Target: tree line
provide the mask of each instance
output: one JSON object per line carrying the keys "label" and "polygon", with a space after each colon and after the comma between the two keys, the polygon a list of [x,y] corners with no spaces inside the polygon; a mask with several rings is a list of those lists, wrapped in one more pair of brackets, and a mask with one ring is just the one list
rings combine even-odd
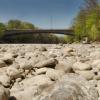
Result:
{"label": "tree line", "polygon": [[74,41],[79,41],[77,42],[81,41],[84,37],[87,37],[88,39],[88,41],[100,41],[100,4],[98,0],[83,0],[85,1],[83,6],[81,8],[79,12],[74,20],[72,27],[73,28],[75,32],[75,36]]}
{"label": "tree line", "polygon": [[3,43],[66,43],[66,41],[65,37],[58,37],[57,35],[49,34],[37,34],[39,33],[33,34],[28,34],[16,36],[5,37],[4,34],[4,30],[9,29],[37,29],[39,28],[34,25],[34,24],[27,22],[26,22],[19,20],[9,20],[8,22],[4,24],[5,23],[0,23],[0,42]]}

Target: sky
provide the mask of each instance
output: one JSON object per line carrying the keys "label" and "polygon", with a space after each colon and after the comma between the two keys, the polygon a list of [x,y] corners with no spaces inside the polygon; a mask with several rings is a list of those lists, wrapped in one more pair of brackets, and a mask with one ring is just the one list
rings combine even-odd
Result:
{"label": "sky", "polygon": [[[30,22],[34,24],[38,27],[45,29],[52,28],[60,29],[69,28],[71,26],[73,19],[76,15],[78,13],[79,9],[83,4],[83,0],[0,0],[0,22],[6,22],[11,19],[18,19],[24,21]],[[52,19],[52,23],[51,21]]]}

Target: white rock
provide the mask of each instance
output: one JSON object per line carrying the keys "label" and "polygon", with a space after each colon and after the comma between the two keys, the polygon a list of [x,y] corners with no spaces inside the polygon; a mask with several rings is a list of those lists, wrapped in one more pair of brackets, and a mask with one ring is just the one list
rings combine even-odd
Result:
{"label": "white rock", "polygon": [[13,63],[14,59],[13,54],[8,53],[6,54],[5,54],[3,58],[1,59],[8,64],[9,64]]}
{"label": "white rock", "polygon": [[7,71],[7,75],[11,78],[13,79],[14,77],[15,79],[21,77],[21,74],[24,73],[19,70],[13,67],[8,67]]}
{"label": "white rock", "polygon": [[100,60],[94,60],[91,65],[93,65],[95,68],[99,63],[100,65]]}
{"label": "white rock", "polygon": [[46,68],[39,68],[41,69],[37,69],[36,72],[37,75],[44,74],[46,73],[48,69]]}
{"label": "white rock", "polygon": [[90,53],[90,58],[95,59],[100,59],[100,51],[95,51]]}
{"label": "white rock", "polygon": [[83,78],[82,77],[75,74],[71,74],[63,76],[59,81],[58,81],[53,85],[52,85],[43,91],[40,96],[39,96],[37,100],[98,100],[98,95],[97,91],[94,87],[90,87],[92,86],[87,82],[89,81],[87,81]]}
{"label": "white rock", "polygon": [[55,81],[56,80],[60,78],[65,74],[64,71],[56,70],[52,69],[48,69],[46,73],[46,74],[50,79]]}
{"label": "white rock", "polygon": [[91,69],[91,66],[89,64],[78,62],[77,62],[73,64],[73,70],[87,70]]}
{"label": "white rock", "polygon": [[82,76],[86,79],[88,80],[92,80],[94,76],[94,73],[91,71],[86,71],[88,70],[84,71],[76,71],[74,72]]}
{"label": "white rock", "polygon": [[5,75],[6,73],[6,69],[7,71],[8,66],[6,67],[0,68],[0,75]]}
{"label": "white rock", "polygon": [[0,82],[1,82],[3,86],[8,87],[10,86],[10,77],[9,77],[6,75],[0,75]]}
{"label": "white rock", "polygon": [[65,62],[61,61],[63,62],[60,61],[55,67],[56,70],[61,70],[65,72],[66,73],[70,73],[72,69],[72,64],[68,62]]}
{"label": "white rock", "polygon": [[67,53],[72,52],[75,50],[73,48],[67,47],[62,50],[64,52],[62,53],[66,53],[69,52]]}
{"label": "white rock", "polygon": [[55,67],[55,65],[59,62],[55,59],[51,58],[52,59],[45,60],[38,63],[33,67],[39,68],[48,67]]}
{"label": "white rock", "polygon": [[32,65],[29,61],[25,61],[27,62],[23,62],[20,64],[20,68],[25,70],[29,70],[32,69],[33,66]]}
{"label": "white rock", "polygon": [[32,86],[36,86],[37,85],[38,86],[47,84],[51,84],[52,82],[49,77],[48,77],[45,75],[38,75],[24,80],[23,81],[19,83],[22,84],[23,84],[25,88]]}

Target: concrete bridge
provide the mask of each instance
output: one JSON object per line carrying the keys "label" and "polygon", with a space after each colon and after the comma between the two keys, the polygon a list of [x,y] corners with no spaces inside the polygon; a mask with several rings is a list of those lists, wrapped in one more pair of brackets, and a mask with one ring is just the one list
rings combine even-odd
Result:
{"label": "concrete bridge", "polygon": [[53,34],[59,34],[70,35],[74,35],[74,31],[70,29],[33,29],[35,30],[31,29],[14,29],[12,30],[5,30],[5,36],[13,36],[18,35],[31,34],[45,34],[43,33],[50,34],[48,33]]}

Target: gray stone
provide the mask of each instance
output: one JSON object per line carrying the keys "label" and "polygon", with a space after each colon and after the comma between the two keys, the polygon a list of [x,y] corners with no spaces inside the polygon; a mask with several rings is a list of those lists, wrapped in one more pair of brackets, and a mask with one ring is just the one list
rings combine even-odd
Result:
{"label": "gray stone", "polygon": [[75,74],[70,74],[63,76],[58,82],[53,85],[52,85],[43,91],[40,96],[35,100],[98,100],[98,95],[97,91],[94,87],[90,87],[92,86],[87,82],[89,81],[87,81],[83,78],[82,77]]}
{"label": "gray stone", "polygon": [[39,68],[48,67],[55,67],[55,65],[59,62],[55,59],[51,58],[52,59],[45,60],[38,63],[33,67]]}

